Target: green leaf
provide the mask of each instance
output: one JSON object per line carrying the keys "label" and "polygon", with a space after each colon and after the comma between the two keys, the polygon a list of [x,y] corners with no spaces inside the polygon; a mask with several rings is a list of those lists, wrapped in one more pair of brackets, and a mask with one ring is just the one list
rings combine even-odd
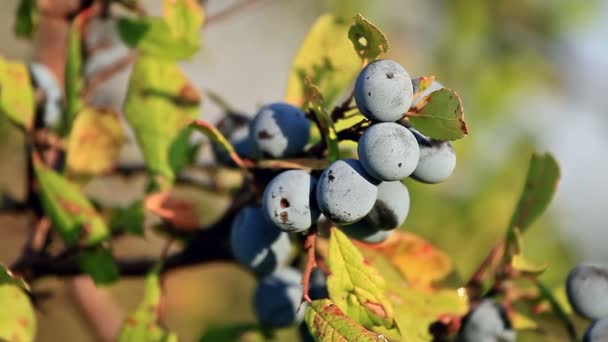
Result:
{"label": "green leaf", "polygon": [[29,292],[30,288],[28,284],[21,278],[17,277],[5,266],[1,264],[0,265],[0,285],[4,285],[6,284],[19,286],[18,287],[25,291]]}
{"label": "green leaf", "polygon": [[79,15],[72,23],[68,33],[67,56],[65,70],[65,95],[66,105],[64,115],[61,122],[60,131],[63,135],[68,135],[71,129],[74,120],[79,111],[84,105],[82,98],[84,86],[83,65],[83,60],[82,33],[85,17],[84,15]]}
{"label": "green leaf", "polygon": [[333,105],[353,81],[360,71],[360,61],[356,53],[352,50],[352,46],[347,36],[350,21],[328,14],[323,14],[316,21],[311,28],[293,59],[288,81],[285,97],[286,101],[297,106],[303,106],[305,99],[305,83],[306,75],[310,77],[312,82],[318,86],[325,99],[325,103],[329,106]]}
{"label": "green leaf", "polygon": [[312,83],[312,82],[308,76],[305,80],[304,85],[305,106],[312,111],[315,116],[321,134],[324,139],[328,149],[328,154],[327,159],[332,162],[340,158],[339,153],[337,133],[330,115],[326,110],[324,106],[324,99],[318,87]]}
{"label": "green leaf", "polygon": [[127,317],[123,324],[117,342],[138,342],[142,341],[151,342],[178,342],[177,335],[160,326],[159,322],[159,314],[162,292],[160,286],[160,266],[157,266],[149,272],[144,281],[144,296],[137,309]]}
{"label": "green leaf", "polygon": [[389,50],[389,45],[385,36],[376,26],[366,19],[360,14],[358,14],[353,18],[354,22],[348,32],[348,37],[352,43],[356,52],[360,58],[366,61],[374,61],[380,54],[385,53]]}
{"label": "green leaf", "polygon": [[244,162],[236,152],[234,148],[227,138],[214,126],[205,121],[199,119],[192,122],[191,125],[192,127],[206,136],[211,142],[220,147],[223,148],[233,161],[240,167],[244,168],[245,166]]}
{"label": "green leaf", "polygon": [[81,175],[89,175],[93,176],[108,173],[113,168],[121,148],[125,140],[122,126],[118,114],[112,110],[89,107],[80,112],[76,118],[73,125],[72,131],[68,139],[67,154],[67,165],[71,172]]}
{"label": "green leaf", "polygon": [[447,88],[443,88],[433,92],[413,106],[407,114],[412,126],[427,136],[435,139],[444,140],[456,140],[461,138],[468,134],[468,130],[467,125],[464,119],[463,107],[460,97],[454,90]]}
{"label": "green leaf", "polygon": [[45,213],[51,220],[53,227],[63,239],[67,246],[74,246],[78,244],[89,245],[93,245],[105,240],[109,237],[109,231],[101,217],[76,185],[70,182],[59,174],[43,165],[38,159],[34,159],[34,168],[40,191],[40,196]]}
{"label": "green leaf", "polygon": [[15,124],[28,130],[32,128],[33,123],[35,106],[34,93],[31,83],[30,75],[26,65],[20,62],[11,62],[0,57],[0,112],[6,115]]}
{"label": "green leaf", "polygon": [[0,306],[3,310],[0,310],[0,340],[13,341],[21,341],[28,342],[34,340],[36,329],[36,319],[32,305],[28,296],[19,286],[6,283],[0,284]]}
{"label": "green leaf", "polygon": [[360,342],[369,341],[387,341],[387,339],[375,333],[364,328],[340,310],[338,306],[328,299],[322,299],[311,302],[305,314],[305,320],[309,330],[316,342],[343,341],[356,341]]}
{"label": "green leaf", "polygon": [[140,56],[133,69],[124,106],[125,117],[133,128],[144,158],[151,173],[163,177],[163,185],[165,189],[172,184],[176,173],[188,161],[189,139],[192,130],[186,126],[199,116],[199,110],[200,96],[178,67],[175,62],[160,59],[149,56]]}
{"label": "green leaf", "polygon": [[144,235],[144,225],[145,215],[143,205],[143,201],[136,201],[125,208],[118,208],[113,211],[109,223],[110,229],[113,231],[123,231],[132,234],[142,236]]}
{"label": "green leaf", "polygon": [[169,27],[174,36],[184,40],[190,45],[199,47],[200,32],[204,19],[204,12],[202,8],[196,0],[163,0],[163,15]]}
{"label": "green leaf", "polygon": [[[163,18],[151,17],[147,17],[135,19],[129,18],[120,18],[117,22],[117,29],[124,43],[134,48],[138,49],[140,53],[147,55],[170,60],[178,60],[190,58],[199,50],[199,40],[193,38],[189,31],[187,36],[182,32],[174,32],[177,27],[177,11],[171,10],[171,17],[168,21]],[[186,25],[192,25],[192,21],[190,23]]]}
{"label": "green leaf", "polygon": [[119,272],[112,255],[111,251],[101,246],[93,246],[95,247],[88,248],[82,251],[78,256],[78,262],[81,270],[90,275],[97,285],[109,285],[119,280]]}
{"label": "green leaf", "polygon": [[468,299],[464,293],[454,289],[444,289],[431,292],[415,290],[406,286],[394,286],[387,291],[389,297],[396,307],[395,316],[402,333],[402,340],[412,342],[422,342],[431,341],[432,337],[429,332],[429,326],[439,318],[442,314],[450,314],[461,316],[465,314],[468,310]]}
{"label": "green leaf", "polygon": [[544,272],[548,268],[548,264],[545,263],[541,264],[537,264],[532,262],[522,255],[519,254],[512,257],[512,267],[516,270],[530,276],[538,276]]}
{"label": "green leaf", "polygon": [[542,213],[551,201],[556,190],[560,175],[559,165],[555,159],[551,154],[538,154],[536,153],[532,155],[524,188],[521,195],[508,227],[506,235],[505,248],[505,259],[507,260],[515,255],[520,253],[521,247],[521,241],[520,234],[524,232]]}
{"label": "green leaf", "polygon": [[37,5],[37,0],[21,0],[17,9],[15,26],[14,27],[16,35],[21,38],[29,39],[33,38],[35,32],[38,24],[39,16]]}
{"label": "green leaf", "polygon": [[254,342],[258,341],[261,342],[265,340],[260,333],[261,329],[259,325],[255,323],[238,323],[226,325],[206,327],[204,334],[199,338],[199,342],[233,341]]}
{"label": "green leaf", "polygon": [[392,304],[384,293],[386,286],[384,279],[374,268],[366,263],[361,253],[352,243],[346,235],[337,229],[332,229],[329,242],[328,255],[328,264],[331,271],[327,284],[330,297],[346,314],[364,327],[375,331],[376,328],[395,329],[394,333],[398,334]]}

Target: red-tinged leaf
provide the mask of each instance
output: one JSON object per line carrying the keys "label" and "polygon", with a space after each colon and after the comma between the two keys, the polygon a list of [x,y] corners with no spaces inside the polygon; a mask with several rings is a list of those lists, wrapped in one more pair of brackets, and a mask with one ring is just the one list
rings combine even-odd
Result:
{"label": "red-tinged leaf", "polygon": [[358,342],[372,341],[376,342],[381,341],[389,341],[380,335],[366,329],[353,320],[340,310],[338,306],[328,299],[314,300],[307,309],[305,316],[305,320],[312,336],[317,342],[344,341],[360,341]]}
{"label": "red-tinged leaf", "polygon": [[392,266],[396,268],[412,287],[421,290],[430,290],[433,284],[445,278],[453,269],[452,261],[446,253],[438,249],[423,239],[411,233],[396,231],[384,242],[377,244],[367,244],[360,242],[355,242],[358,246],[362,247],[362,251],[373,265],[376,257],[383,257],[387,259]]}
{"label": "red-tinged leaf", "polygon": [[200,219],[194,203],[184,200],[172,197],[168,192],[157,193],[149,194],[144,201],[144,205],[145,209],[155,214],[172,224],[177,230],[188,231],[199,229],[200,225]]}

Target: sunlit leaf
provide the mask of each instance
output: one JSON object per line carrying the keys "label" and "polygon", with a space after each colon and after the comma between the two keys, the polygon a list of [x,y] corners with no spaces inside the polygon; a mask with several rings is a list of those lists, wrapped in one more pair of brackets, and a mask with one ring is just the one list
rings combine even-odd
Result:
{"label": "sunlit leaf", "polygon": [[347,35],[351,21],[328,14],[323,14],[316,21],[307,34],[293,60],[289,75],[285,97],[286,101],[297,106],[302,106],[305,100],[304,96],[305,88],[304,82],[307,76],[311,79],[312,83],[318,86],[327,106],[332,106],[345,91],[348,86],[353,82],[361,67],[359,58],[353,50]]}
{"label": "sunlit leaf", "polygon": [[321,134],[324,139],[328,149],[328,154],[327,158],[330,162],[339,159],[338,139],[333,122],[329,114],[325,108],[324,98],[317,86],[313,84],[310,78],[306,77],[304,84],[304,91],[305,105],[315,116]]}
{"label": "sunlit leaf", "polygon": [[109,285],[119,280],[119,272],[112,255],[111,251],[101,246],[97,246],[85,249],[78,254],[78,261],[80,269],[90,276],[91,276],[96,285]]}
{"label": "sunlit leaf", "polygon": [[109,236],[109,230],[106,226],[104,221],[78,187],[53,170],[46,167],[36,158],[34,160],[34,167],[40,191],[40,195],[45,214],[51,219],[53,228],[57,231],[67,245],[72,246],[79,244],[88,245],[94,245],[108,238]]}
{"label": "sunlit leaf", "polygon": [[202,133],[213,143],[225,150],[235,164],[240,167],[245,167],[246,165],[234,149],[232,145],[224,135],[214,126],[205,121],[199,119],[192,122],[191,125],[193,127],[197,130]]}
{"label": "sunlit leaf", "polygon": [[176,60],[189,58],[200,49],[200,30],[204,17],[203,10],[196,0],[163,0],[163,18],[147,17],[134,19],[124,18],[119,19],[117,26],[122,39],[126,44],[138,49],[142,53],[161,58]]}
{"label": "sunlit leaf", "polygon": [[11,62],[0,57],[0,113],[4,114],[14,123],[28,130],[32,128],[34,116],[34,109],[35,105],[34,98],[34,92],[31,83],[30,75],[25,64],[20,62]]}
{"label": "sunlit leaf", "polygon": [[127,317],[123,324],[117,342],[137,342],[141,341],[154,342],[174,342],[178,341],[177,335],[159,325],[159,315],[162,293],[160,285],[160,267],[156,267],[149,272],[144,281],[144,296],[137,309]]}
{"label": "sunlit leaf", "polygon": [[318,342],[343,341],[358,341],[362,342],[367,341],[388,341],[387,339],[375,333],[364,328],[340,310],[338,306],[328,299],[314,300],[307,309],[305,316],[305,320],[312,336]]}
{"label": "sunlit leaf", "polygon": [[438,249],[423,239],[411,233],[396,231],[384,242],[377,244],[367,244],[356,242],[357,246],[363,246],[362,250],[367,259],[374,265],[374,260],[379,254],[387,259],[404,277],[410,286],[422,290],[427,290],[431,289],[433,284],[443,279],[452,272],[453,268],[451,259],[446,253]]}
{"label": "sunlit leaf", "polygon": [[348,36],[354,47],[358,55],[363,59],[367,61],[374,61],[380,54],[388,52],[389,47],[388,41],[385,36],[376,26],[366,19],[361,16],[361,14],[358,14],[353,18],[354,22],[348,32]]}
{"label": "sunlit leaf", "polygon": [[418,102],[415,106],[411,108],[407,115],[413,127],[429,137],[441,140],[456,140],[461,138],[468,134],[468,129],[465,121],[462,103],[459,95],[452,89],[444,88],[433,92],[428,96]]}
{"label": "sunlit leaf", "polygon": [[34,340],[36,329],[36,319],[32,305],[28,296],[19,286],[7,283],[0,283],[0,306],[3,310],[0,310],[0,340],[13,341],[20,341],[29,342]]}
{"label": "sunlit leaf", "polygon": [[142,201],[136,201],[124,208],[118,208],[114,209],[110,218],[109,223],[110,229],[113,231],[121,231],[132,234],[142,236],[144,235],[144,225],[145,215]]}
{"label": "sunlit leaf", "polygon": [[524,330],[533,330],[538,328],[539,326],[535,321],[523,314],[519,312],[515,311],[513,314],[512,321],[513,328],[517,331]]}
{"label": "sunlit leaf", "polygon": [[20,277],[16,277],[7,267],[1,264],[0,265],[0,285],[4,285],[6,284],[19,286],[18,287],[25,291],[30,291],[30,288],[28,284],[21,278]]}
{"label": "sunlit leaf", "polygon": [[403,286],[387,288],[388,297],[395,307],[395,316],[402,333],[402,337],[403,341],[422,342],[432,341],[432,338],[429,332],[429,326],[434,322],[442,315],[446,314],[463,315],[468,311],[468,298],[455,289],[445,289],[433,292],[424,292]]}
{"label": "sunlit leaf", "polygon": [[60,130],[65,136],[70,132],[74,119],[84,105],[82,98],[84,86],[83,63],[83,57],[82,36],[83,28],[87,10],[73,20],[68,33],[67,53],[65,71],[65,98],[66,102],[64,115],[62,118]]}
{"label": "sunlit leaf", "polygon": [[196,0],[163,0],[163,15],[174,37],[175,37],[186,42],[190,45],[198,47],[200,38],[200,32],[204,19],[204,13],[203,9]]}
{"label": "sunlit leaf", "polygon": [[119,153],[125,139],[123,131],[118,114],[108,109],[86,108],[79,113],[74,122],[72,130],[68,140],[67,165],[71,172],[84,175],[95,175],[104,174],[110,171],[114,166]]}
{"label": "sunlit leaf", "polygon": [[20,0],[17,10],[16,15],[16,20],[14,28],[16,35],[21,38],[29,39],[33,38],[35,32],[38,24],[39,16],[37,5],[37,0]]}
{"label": "sunlit leaf", "polygon": [[133,128],[147,165],[151,173],[163,177],[165,189],[171,184],[177,171],[188,161],[189,141],[191,130],[188,126],[190,122],[199,116],[199,108],[200,96],[175,63],[148,56],[140,56],[133,69],[124,106],[124,112],[127,120]]}
{"label": "sunlit leaf", "polygon": [[363,256],[346,235],[337,229],[332,229],[330,237],[327,262],[332,273],[328,278],[327,284],[330,297],[346,314],[364,327],[373,330],[377,327],[396,330],[392,332],[398,334],[392,304],[385,295],[386,283],[382,276],[364,260]]}

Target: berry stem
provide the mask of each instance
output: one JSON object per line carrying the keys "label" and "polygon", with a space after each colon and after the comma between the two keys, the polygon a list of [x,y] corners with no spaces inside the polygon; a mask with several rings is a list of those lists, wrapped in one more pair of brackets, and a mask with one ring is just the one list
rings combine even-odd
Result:
{"label": "berry stem", "polygon": [[308,232],[304,244],[304,248],[307,254],[307,261],[304,269],[302,281],[303,288],[302,301],[311,302],[311,298],[309,296],[310,282],[310,278],[313,270],[317,267],[315,254],[316,238],[317,229],[314,225]]}

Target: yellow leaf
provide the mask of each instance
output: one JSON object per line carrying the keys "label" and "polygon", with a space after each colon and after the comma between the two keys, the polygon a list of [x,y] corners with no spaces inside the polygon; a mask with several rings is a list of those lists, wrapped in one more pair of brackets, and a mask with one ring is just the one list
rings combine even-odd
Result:
{"label": "yellow leaf", "polygon": [[372,264],[375,252],[385,257],[405,278],[410,286],[422,290],[429,290],[433,283],[437,282],[445,278],[453,269],[452,261],[447,254],[433,246],[428,242],[421,238],[413,234],[399,231],[395,231],[387,240],[379,244],[368,244],[357,242],[357,245],[361,246],[365,255],[369,257]]}
{"label": "yellow leaf", "polygon": [[91,175],[97,175],[107,173],[113,168],[121,148],[124,141],[124,136],[123,131],[118,114],[110,110],[94,108],[85,108],[76,118],[68,142],[67,164],[69,169],[76,174]]}
{"label": "yellow leaf", "polygon": [[289,74],[285,100],[293,105],[300,106],[304,105],[304,78],[309,75],[311,82],[318,86],[327,106],[331,106],[344,91],[347,86],[353,81],[360,69],[360,61],[348,38],[348,32],[351,21],[336,17],[330,14],[323,14],[316,20],[300,47],[292,62],[291,70]]}

